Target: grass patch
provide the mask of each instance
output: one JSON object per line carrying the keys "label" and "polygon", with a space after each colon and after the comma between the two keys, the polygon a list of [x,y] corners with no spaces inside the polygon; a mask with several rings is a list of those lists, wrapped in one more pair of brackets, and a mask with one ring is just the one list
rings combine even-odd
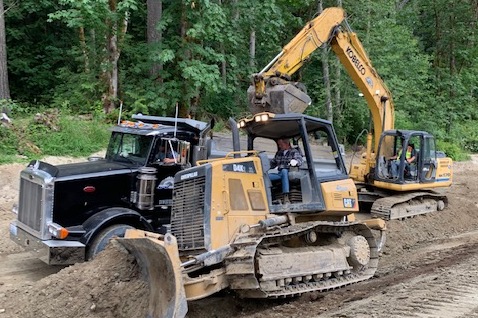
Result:
{"label": "grass patch", "polygon": [[84,157],[92,154],[106,148],[111,133],[108,129],[111,125],[97,119],[81,119],[78,117],[70,115],[60,115],[55,123],[55,130],[42,123],[37,123],[32,116],[21,118],[15,118],[12,126],[0,126],[0,164],[16,162],[28,162],[29,160],[41,158],[45,156],[61,156]]}
{"label": "grass patch", "polygon": [[32,133],[32,135],[36,140],[35,144],[41,149],[43,155],[80,157],[87,156],[102,149],[106,148],[109,137],[111,133],[108,129],[109,125],[96,120],[89,121],[81,120],[69,116],[60,118],[59,123],[60,131],[52,131],[43,126],[36,127]]}

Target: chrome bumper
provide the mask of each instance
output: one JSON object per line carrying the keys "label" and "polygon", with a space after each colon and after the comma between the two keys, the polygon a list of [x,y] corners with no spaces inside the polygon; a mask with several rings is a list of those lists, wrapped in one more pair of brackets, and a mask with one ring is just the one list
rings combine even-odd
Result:
{"label": "chrome bumper", "polygon": [[86,261],[85,260],[85,245],[77,241],[51,240],[41,240],[17,226],[17,222],[15,221],[10,224],[10,238],[15,242],[26,249],[26,250],[35,252],[38,258],[50,265],[68,265]]}

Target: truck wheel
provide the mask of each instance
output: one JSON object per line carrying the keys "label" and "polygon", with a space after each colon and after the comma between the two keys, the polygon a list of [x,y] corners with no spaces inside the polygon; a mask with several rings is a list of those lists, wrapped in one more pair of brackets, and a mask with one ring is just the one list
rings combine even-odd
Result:
{"label": "truck wheel", "polygon": [[104,250],[110,239],[114,237],[124,237],[125,231],[128,229],[133,229],[134,227],[124,224],[115,224],[104,229],[98,233],[92,241],[88,248],[86,256],[87,256],[87,260],[91,260],[96,257],[97,254]]}

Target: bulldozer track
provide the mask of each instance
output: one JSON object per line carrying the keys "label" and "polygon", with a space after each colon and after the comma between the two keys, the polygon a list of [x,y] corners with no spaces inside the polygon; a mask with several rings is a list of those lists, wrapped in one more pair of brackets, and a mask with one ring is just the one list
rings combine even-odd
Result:
{"label": "bulldozer track", "polygon": [[415,192],[406,193],[380,198],[374,201],[371,210],[371,216],[387,220],[396,219],[403,219],[422,214],[433,212],[439,210],[437,207],[437,202],[442,200],[445,205],[447,205],[447,197],[441,194],[433,191]]}
{"label": "bulldozer track", "polygon": [[[273,229],[262,235],[247,235],[238,238],[232,246],[237,250],[226,259],[226,271],[231,287],[244,297],[261,298],[280,298],[298,296],[304,293],[314,291],[327,291],[371,278],[377,270],[379,254],[375,239],[369,228],[363,224],[344,222],[310,222],[293,225],[283,228]],[[301,236],[310,231],[339,234],[350,231],[365,238],[370,246],[370,260],[366,267],[358,271],[339,271],[328,273],[324,275],[314,275],[310,273],[311,279],[304,280],[300,277],[289,277],[289,283],[285,283],[280,289],[272,292],[262,289],[258,277],[255,260],[257,248],[278,244],[295,237]]]}

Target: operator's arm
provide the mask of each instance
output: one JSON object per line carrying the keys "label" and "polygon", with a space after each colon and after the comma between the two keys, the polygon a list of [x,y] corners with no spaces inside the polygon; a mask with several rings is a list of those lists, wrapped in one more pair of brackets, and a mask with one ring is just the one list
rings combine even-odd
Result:
{"label": "operator's arm", "polygon": [[407,159],[406,159],[408,163],[413,163],[415,161],[416,157],[416,152],[414,149],[411,154],[411,157]]}
{"label": "operator's arm", "polygon": [[298,166],[302,165],[303,161],[303,159],[300,153],[297,149],[293,149],[291,150],[292,152],[292,157],[291,161],[293,159],[297,160],[298,164],[296,165]]}
{"label": "operator's arm", "polygon": [[281,160],[278,160],[279,156],[279,151],[275,154],[274,158],[270,160],[270,169],[273,169],[277,167],[278,163]]}

